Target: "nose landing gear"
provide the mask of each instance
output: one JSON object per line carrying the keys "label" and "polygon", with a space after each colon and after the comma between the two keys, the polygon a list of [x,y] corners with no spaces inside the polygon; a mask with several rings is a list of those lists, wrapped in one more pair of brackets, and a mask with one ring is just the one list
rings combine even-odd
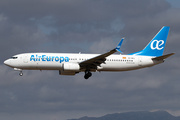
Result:
{"label": "nose landing gear", "polygon": [[21,76],[23,76],[23,74],[21,70],[19,74]]}
{"label": "nose landing gear", "polygon": [[87,79],[92,76],[92,73],[89,71],[85,71],[85,73],[84,78]]}
{"label": "nose landing gear", "polygon": [[20,71],[19,75],[22,76],[23,76],[22,69],[16,68],[13,69],[16,71]]}

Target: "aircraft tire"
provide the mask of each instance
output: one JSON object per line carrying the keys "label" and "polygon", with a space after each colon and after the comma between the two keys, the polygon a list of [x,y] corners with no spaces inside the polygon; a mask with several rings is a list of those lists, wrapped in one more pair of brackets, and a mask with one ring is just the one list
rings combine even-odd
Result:
{"label": "aircraft tire", "polygon": [[86,75],[85,74],[84,78],[87,79],[90,77]]}
{"label": "aircraft tire", "polygon": [[84,76],[85,79],[87,79],[92,76],[92,73],[91,72],[87,72]]}
{"label": "aircraft tire", "polygon": [[23,73],[21,72],[18,74],[21,76],[23,76]]}
{"label": "aircraft tire", "polygon": [[92,73],[90,72],[88,72],[88,76],[91,77],[92,75]]}

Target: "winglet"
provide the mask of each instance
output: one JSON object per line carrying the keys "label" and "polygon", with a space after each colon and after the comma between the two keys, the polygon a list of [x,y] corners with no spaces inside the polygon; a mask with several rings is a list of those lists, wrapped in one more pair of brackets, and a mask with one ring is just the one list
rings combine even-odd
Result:
{"label": "winglet", "polygon": [[123,37],[115,49],[121,53],[123,52],[120,50],[122,43],[124,39]]}

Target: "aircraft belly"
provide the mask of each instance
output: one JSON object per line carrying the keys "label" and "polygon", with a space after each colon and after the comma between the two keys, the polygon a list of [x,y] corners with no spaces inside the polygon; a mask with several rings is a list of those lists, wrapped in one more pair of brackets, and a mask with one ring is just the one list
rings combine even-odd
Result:
{"label": "aircraft belly", "polygon": [[55,63],[51,62],[52,63],[48,62],[28,62],[30,63],[21,65],[21,69],[25,69],[38,70],[61,70],[62,68],[62,64],[61,63],[57,63],[53,62]]}
{"label": "aircraft belly", "polygon": [[52,63],[48,62],[43,62],[45,63],[40,62],[42,63],[38,63],[37,68],[43,70],[61,70],[62,68],[62,64],[61,63],[57,63],[53,62]]}

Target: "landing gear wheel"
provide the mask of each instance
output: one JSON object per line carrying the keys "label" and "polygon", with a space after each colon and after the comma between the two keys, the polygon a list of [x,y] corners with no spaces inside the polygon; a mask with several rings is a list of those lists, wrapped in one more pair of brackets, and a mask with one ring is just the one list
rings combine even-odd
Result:
{"label": "landing gear wheel", "polygon": [[84,78],[87,79],[92,76],[92,73],[88,71],[89,72],[85,72]]}
{"label": "landing gear wheel", "polygon": [[88,72],[88,76],[91,77],[92,75],[92,73],[90,72]]}
{"label": "landing gear wheel", "polygon": [[84,78],[86,79],[90,78],[86,75],[84,75]]}
{"label": "landing gear wheel", "polygon": [[21,72],[18,74],[21,76],[23,76],[23,73]]}

